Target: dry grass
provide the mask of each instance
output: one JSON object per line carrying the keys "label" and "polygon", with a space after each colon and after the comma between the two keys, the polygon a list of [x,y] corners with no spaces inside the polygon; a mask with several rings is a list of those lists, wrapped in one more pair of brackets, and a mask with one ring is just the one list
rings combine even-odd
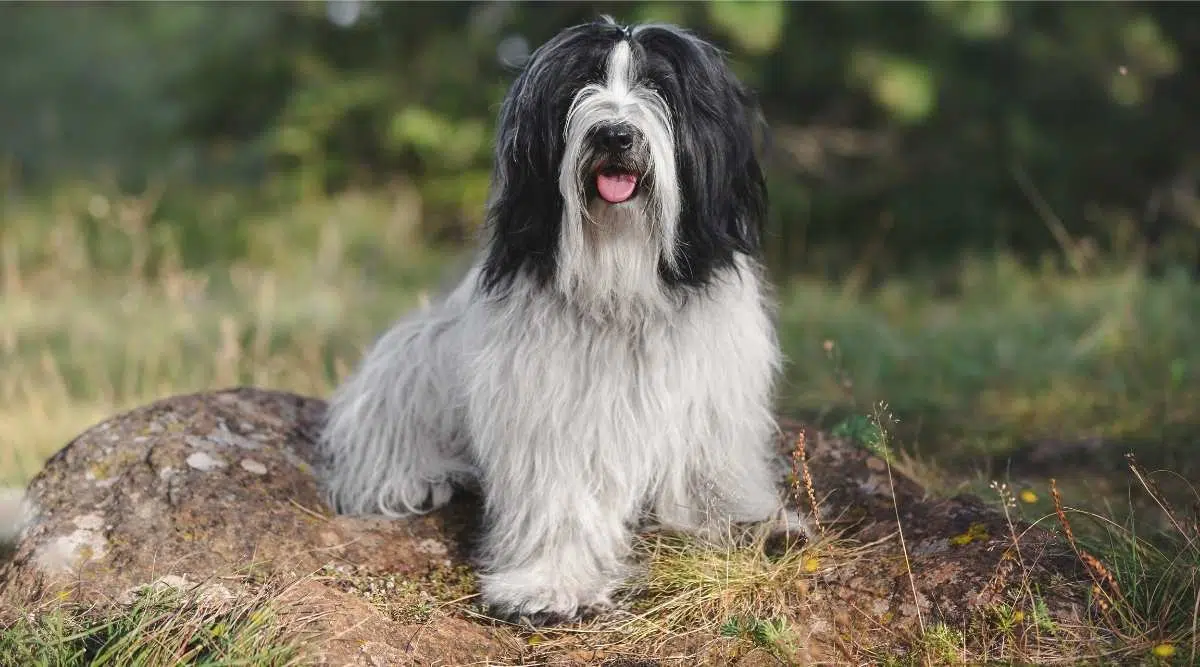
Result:
{"label": "dry grass", "polygon": [[0,664],[30,666],[88,665],[95,667],[121,667],[175,665],[214,667],[221,665],[256,665],[276,667],[305,664],[304,644],[312,640],[307,631],[315,618],[289,614],[285,622],[279,614],[288,606],[280,600],[281,587],[268,585],[240,597],[228,599],[197,589],[185,591],[168,587],[143,589],[130,603],[86,606],[52,597],[27,607],[5,610],[0,623]]}
{"label": "dry grass", "polygon": [[[640,540],[637,546],[640,560],[645,563],[645,571],[631,591],[633,618],[626,629],[627,642],[638,643],[656,636],[662,637],[664,628],[677,634],[682,630],[712,637],[740,636],[741,625],[792,619],[805,607],[805,599],[814,578],[822,568],[820,554],[830,550],[817,545],[786,548],[780,553],[771,553],[763,536],[749,537],[749,543],[736,547],[714,547],[683,536],[658,535]],[[775,641],[782,650],[784,637]],[[835,561],[830,554],[826,566]]]}
{"label": "dry grass", "polygon": [[[372,278],[361,265],[349,265],[358,245],[352,234],[376,224],[386,238],[388,221],[398,215],[382,201],[354,196],[284,214],[265,224],[246,255],[201,267],[189,267],[177,243],[148,224],[149,206],[131,198],[110,203],[104,195],[68,196],[55,204],[72,212],[58,217],[42,211],[11,214],[1,228],[0,348],[0,484],[23,484],[41,465],[42,461],[80,431],[118,411],[169,395],[246,383],[316,395],[326,395],[335,379],[389,320],[416,304],[444,271],[441,256],[401,244],[376,252],[392,271],[387,277]],[[276,253],[285,222],[298,238],[312,237],[317,246]]]}

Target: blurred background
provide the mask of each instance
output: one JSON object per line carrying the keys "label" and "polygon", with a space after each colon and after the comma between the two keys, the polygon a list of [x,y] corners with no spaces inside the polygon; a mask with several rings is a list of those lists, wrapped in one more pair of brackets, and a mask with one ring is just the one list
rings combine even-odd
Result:
{"label": "blurred background", "polygon": [[690,27],[727,50],[739,76],[757,91],[773,129],[767,161],[772,202],[767,258],[779,291],[781,336],[790,361],[779,410],[830,428],[853,416],[887,412],[907,469],[941,491],[984,488],[988,479],[1009,479],[1035,507],[1052,475],[1085,501],[1127,506],[1124,453],[1195,479],[1200,451],[1200,122],[1200,13],[1187,3],[854,2],[389,3],[355,2],[5,3],[0,11],[0,484],[22,484],[75,433],[118,410],[175,393],[246,383],[324,396],[386,325],[435,289],[472,246],[486,194],[495,111],[514,72],[531,50],[563,27],[609,13],[624,22],[667,21]]}

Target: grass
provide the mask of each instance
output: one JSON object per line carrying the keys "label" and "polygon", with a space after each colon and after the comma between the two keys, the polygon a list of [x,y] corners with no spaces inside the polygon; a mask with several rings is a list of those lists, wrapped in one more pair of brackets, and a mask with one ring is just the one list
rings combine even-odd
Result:
{"label": "grass", "polygon": [[[997,258],[964,260],[951,283],[900,276],[873,290],[797,278],[779,287],[781,338],[790,363],[779,406],[829,427],[863,428],[853,417],[886,400],[899,422],[888,427],[897,449],[888,461],[943,493],[974,490],[1024,519],[1052,526],[1061,512],[1078,530],[1077,546],[1104,563],[1118,589],[1098,591],[1109,598],[1114,613],[1097,622],[1130,653],[1161,664],[1196,664],[1200,558],[1192,514],[1200,423],[1200,290],[1183,271],[1152,277],[1137,263],[1102,266],[1080,273]],[[62,189],[54,197],[0,208],[0,485],[23,485],[70,437],[115,412],[171,394],[246,383],[324,396],[383,327],[438,286],[458,254],[418,244],[420,209],[402,190],[389,196],[354,194],[274,213],[245,212],[234,200],[215,198],[198,203],[190,221],[173,224],[154,196],[124,197],[91,185]],[[812,572],[830,558],[855,558],[854,551],[794,552],[780,563],[752,547],[718,553],[664,537],[640,546],[649,567],[639,594],[637,623],[620,627],[627,636],[667,625],[761,648],[784,660],[796,644],[788,618]],[[0,652],[60,646],[31,656],[29,664],[76,664],[89,646],[120,646],[135,628],[188,637],[235,610],[180,611],[176,620],[158,606],[115,616],[63,606],[0,631]],[[958,630],[929,625],[918,651],[929,662],[970,661]],[[1053,474],[1067,499],[1088,499],[1065,510],[1049,490]],[[997,611],[999,627],[1017,628],[1017,607]],[[1133,475],[1122,456],[1129,451],[1146,466]],[[262,647],[234,643],[229,650],[249,657]],[[988,482],[1003,478],[1009,498],[998,498]]]}
{"label": "grass", "polygon": [[281,623],[271,594],[263,592],[227,601],[170,588],[143,590],[129,605],[109,608],[91,607],[51,600],[16,614],[14,619],[6,619],[0,635],[0,664],[34,667],[56,667],[74,665],[125,667],[183,664],[207,667],[246,665],[281,667],[302,664],[303,631],[308,618]]}
{"label": "grass", "polygon": [[[171,394],[243,383],[323,395],[338,374],[389,320],[413,305],[438,280],[446,262],[441,255],[403,243],[369,252],[351,234],[374,228],[387,241],[389,220],[403,216],[381,200],[355,196],[282,214],[268,222],[253,221],[258,232],[243,256],[189,270],[178,246],[166,234],[157,234],[147,221],[120,220],[123,211],[147,208],[136,203],[95,204],[102,195],[82,196],[69,192],[49,210],[9,212],[0,241],[0,411],[0,484],[20,485],[40,467],[43,460],[83,428],[119,410]],[[298,240],[313,226],[313,247],[281,246],[290,228]],[[368,267],[374,262],[393,268],[386,276],[372,276]]]}
{"label": "grass", "polygon": [[[659,536],[639,543],[639,560],[646,562],[646,571],[632,592],[636,595],[632,609],[644,622],[640,629],[653,635],[664,635],[662,628],[703,630],[712,635],[742,638],[787,657],[792,651],[787,630],[788,620],[804,607],[806,594],[815,575],[821,570],[820,551],[831,549],[830,545],[816,545],[789,549],[773,555],[761,540],[737,547],[713,548],[679,536]],[[645,638],[635,630],[624,633],[623,641],[634,644]]]}
{"label": "grass", "polygon": [[[665,533],[636,536],[633,559],[639,571],[617,595],[623,611],[578,625],[536,629],[508,623],[503,628],[528,648],[523,658],[539,665],[542,659],[585,653],[636,660],[715,654],[731,657],[760,649],[786,664],[796,661],[806,638],[794,630],[806,624],[807,592],[831,563],[865,554],[865,550],[848,548],[831,539],[811,545],[772,547],[761,534],[747,533],[728,545],[716,546],[687,536]],[[456,612],[486,623],[494,623],[479,608],[465,607]]]}
{"label": "grass", "polygon": [[[1142,531],[1135,521],[1120,526],[1107,516],[1090,510],[1065,508],[1056,497],[1056,514],[1066,536],[1090,571],[1095,582],[1092,593],[1102,611],[1102,621],[1128,653],[1139,655],[1149,654],[1165,662],[1178,655],[1183,664],[1200,664],[1200,521],[1200,491],[1189,485],[1196,505],[1189,514],[1177,512],[1163,495],[1151,474],[1130,457],[1129,468],[1140,487],[1160,509],[1171,529]],[[1072,521],[1092,524],[1085,537],[1074,538]]]}
{"label": "grass", "polygon": [[[1032,271],[1007,258],[964,261],[953,296],[942,296],[918,280],[892,280],[870,295],[844,293],[826,284],[798,283],[784,290],[783,335],[796,367],[784,399],[788,407],[813,413],[854,404],[862,410],[883,399],[912,426],[902,430],[907,439],[937,447],[951,439],[958,457],[1008,453],[1026,443],[1057,440],[1067,444],[1095,439],[1112,442],[1195,446],[1200,414],[1200,350],[1193,342],[1200,321],[1200,291],[1183,272],[1152,279],[1134,264],[1085,276],[1045,269]],[[821,359],[823,341],[830,341],[834,347]],[[1124,451],[1115,449],[1118,468]]]}
{"label": "grass", "polygon": [[[920,632],[908,642],[907,654],[883,653],[871,645],[859,646],[863,654],[884,665],[1050,664],[1200,664],[1200,490],[1184,480],[1192,505],[1190,512],[1177,511],[1155,479],[1178,477],[1173,472],[1145,470],[1131,453],[1125,458],[1132,492],[1141,491],[1147,502],[1161,512],[1157,522],[1135,512],[1124,512],[1125,524],[1113,520],[1114,514],[1066,505],[1055,479],[1049,479],[1051,513],[1038,513],[1034,494],[1027,489],[1016,494],[1006,482],[990,482],[991,499],[1007,518],[1015,558],[1021,562],[1017,520],[1059,532],[1091,580],[1088,622],[1082,627],[1062,627],[1049,613],[1041,593],[1026,581],[1018,582],[1016,597],[987,610],[965,630],[921,621]],[[887,462],[911,466],[912,458],[897,454],[889,447],[891,416],[884,405],[869,416],[858,416],[842,422],[833,430],[860,441]]]}

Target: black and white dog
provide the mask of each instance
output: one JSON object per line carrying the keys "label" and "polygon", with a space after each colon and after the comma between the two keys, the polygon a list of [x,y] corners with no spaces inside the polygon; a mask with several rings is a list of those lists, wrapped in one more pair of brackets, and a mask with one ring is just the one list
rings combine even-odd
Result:
{"label": "black and white dog", "polygon": [[477,481],[485,498],[486,530],[481,547],[481,594],[495,614],[547,622],[602,609],[624,576],[632,531],[640,518],[670,529],[716,535],[732,522],[778,521],[804,531],[800,517],[783,510],[774,455],[773,386],[780,358],[758,254],[767,201],[764,180],[754,149],[758,111],[715,47],[686,31],[664,25],[622,26],[607,19],[566,29],[534,52],[508,93],[498,119],[494,172],[484,250],[457,288],[430,307],[406,316],[383,335],[332,398],[322,444],[330,465],[326,482],[333,504],[342,512],[406,516],[445,505],[457,483]]}

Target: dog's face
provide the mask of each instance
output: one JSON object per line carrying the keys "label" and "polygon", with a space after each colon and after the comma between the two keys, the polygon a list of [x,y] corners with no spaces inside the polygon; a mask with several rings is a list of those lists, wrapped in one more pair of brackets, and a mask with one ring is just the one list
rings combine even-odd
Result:
{"label": "dog's face", "polygon": [[[560,162],[559,187],[565,201],[576,201],[586,209],[595,203],[604,206],[659,206],[667,209],[666,216],[677,215],[677,193],[653,186],[655,170],[669,174],[658,182],[674,180],[668,176],[674,170],[671,112],[659,88],[648,72],[639,72],[634,63],[635,48],[632,40],[621,40],[599,56],[602,60],[587,69],[591,72],[602,72],[604,77],[590,80],[575,93],[563,122],[565,150]],[[666,82],[666,77],[658,76],[659,81]]]}
{"label": "dog's face", "polygon": [[667,25],[624,27],[607,20],[566,29],[535,51],[509,91],[499,117],[492,199],[488,215],[493,232],[484,274],[486,283],[495,288],[524,271],[543,284],[553,281],[571,247],[583,248],[583,227],[598,229],[620,225],[640,227],[656,257],[655,278],[666,288],[704,286],[718,270],[732,266],[737,253],[756,253],[766,206],[766,189],[755,151],[757,109],[716,48],[688,32]]}

